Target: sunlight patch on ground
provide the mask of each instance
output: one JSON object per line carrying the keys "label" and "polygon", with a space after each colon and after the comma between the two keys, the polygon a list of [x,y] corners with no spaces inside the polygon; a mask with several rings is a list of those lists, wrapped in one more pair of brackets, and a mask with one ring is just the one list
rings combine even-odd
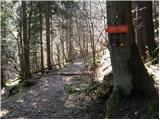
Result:
{"label": "sunlight patch on ground", "polygon": [[21,118],[17,118],[20,119],[27,119],[23,117],[19,117]]}
{"label": "sunlight patch on ground", "polygon": [[19,99],[15,102],[22,103],[25,101],[23,99]]}
{"label": "sunlight patch on ground", "polygon": [[7,86],[14,86],[18,84],[21,80],[14,80],[16,81],[12,80],[14,81],[10,80],[9,81],[11,82],[7,82],[6,85]]}
{"label": "sunlight patch on ground", "polygon": [[6,115],[9,111],[5,109],[3,110],[1,110],[0,115],[0,117],[2,117]]}
{"label": "sunlight patch on ground", "polygon": [[72,81],[73,76],[69,76],[71,77],[63,77],[63,82],[66,84],[71,84],[71,79]]}
{"label": "sunlight patch on ground", "polygon": [[33,102],[32,105],[35,106],[37,105],[37,102]]}
{"label": "sunlight patch on ground", "polygon": [[159,65],[158,64],[156,65],[149,65],[149,67],[146,63],[145,65],[150,75],[152,75],[153,78],[155,82],[154,86],[155,86],[158,92],[159,92],[158,88],[159,90],[159,78],[160,80],[159,73]]}

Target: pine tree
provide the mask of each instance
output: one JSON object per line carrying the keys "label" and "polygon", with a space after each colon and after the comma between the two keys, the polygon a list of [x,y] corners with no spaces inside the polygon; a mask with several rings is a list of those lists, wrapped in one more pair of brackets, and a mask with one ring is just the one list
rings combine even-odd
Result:
{"label": "pine tree", "polygon": [[52,68],[51,63],[50,50],[50,4],[49,6],[50,2],[48,1],[45,2],[46,18],[46,36],[47,50],[47,65],[49,70],[53,69]]}
{"label": "pine tree", "polygon": [[22,20],[23,24],[23,47],[24,55],[23,53],[24,59],[23,58],[24,62],[24,66],[23,64],[24,68],[24,78],[27,79],[31,77],[30,69],[29,54],[29,40],[27,38],[27,31],[28,33],[27,28],[27,19],[26,6],[26,2],[24,1],[22,1],[22,5],[23,17],[23,22]]}

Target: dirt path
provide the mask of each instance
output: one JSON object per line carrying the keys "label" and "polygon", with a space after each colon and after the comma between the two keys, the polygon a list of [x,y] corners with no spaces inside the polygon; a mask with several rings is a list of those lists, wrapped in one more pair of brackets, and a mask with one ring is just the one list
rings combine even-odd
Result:
{"label": "dirt path", "polygon": [[[95,101],[83,104],[85,103],[82,102],[79,106],[65,107],[64,104],[65,100],[64,99],[65,95],[64,88],[64,80],[68,76],[56,75],[52,75],[52,72],[50,72],[34,86],[32,87],[20,96],[14,100],[9,100],[4,101],[2,97],[2,107],[1,105],[2,118],[12,118],[19,119],[17,118],[34,119],[43,119],[64,118],[104,118],[104,104],[103,104],[99,101]],[[65,69],[61,70],[61,72],[77,72],[84,71],[84,67],[83,66],[80,62],[78,64],[77,62]]]}

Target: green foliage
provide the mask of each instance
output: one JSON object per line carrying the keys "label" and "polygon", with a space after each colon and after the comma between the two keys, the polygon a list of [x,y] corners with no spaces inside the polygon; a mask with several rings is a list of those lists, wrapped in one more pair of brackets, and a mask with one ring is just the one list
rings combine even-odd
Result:
{"label": "green foliage", "polygon": [[69,94],[72,94],[79,91],[81,89],[79,89],[75,86],[64,86],[64,90]]}
{"label": "green foliage", "polygon": [[97,98],[99,98],[104,95],[102,94],[104,93],[102,87],[98,87],[100,88],[97,88],[96,94]]}

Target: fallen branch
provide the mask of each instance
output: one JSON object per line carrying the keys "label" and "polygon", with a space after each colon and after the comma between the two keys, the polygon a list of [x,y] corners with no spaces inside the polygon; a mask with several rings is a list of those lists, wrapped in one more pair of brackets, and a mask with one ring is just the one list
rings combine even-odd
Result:
{"label": "fallen branch", "polygon": [[81,72],[76,73],[66,72],[54,72],[56,73],[51,73],[51,75],[63,75],[68,76],[81,75],[90,75],[92,73],[88,72],[81,73]]}

